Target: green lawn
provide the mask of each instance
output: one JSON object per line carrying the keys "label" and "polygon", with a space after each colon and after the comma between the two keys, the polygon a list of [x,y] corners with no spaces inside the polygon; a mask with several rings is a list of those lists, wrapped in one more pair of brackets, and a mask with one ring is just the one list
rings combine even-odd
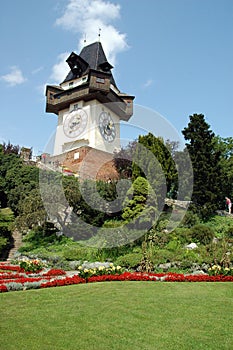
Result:
{"label": "green lawn", "polygon": [[0,294],[1,321],[0,326],[0,349],[5,350],[125,350],[161,350],[165,349],[210,350],[233,349],[233,283],[189,283],[133,282],[105,282],[44,289],[4,293]]}

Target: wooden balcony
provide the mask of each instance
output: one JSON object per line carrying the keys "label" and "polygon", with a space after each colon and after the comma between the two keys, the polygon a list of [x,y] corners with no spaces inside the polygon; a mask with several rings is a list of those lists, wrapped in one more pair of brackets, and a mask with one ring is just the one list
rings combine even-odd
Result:
{"label": "wooden balcony", "polygon": [[54,113],[58,115],[59,111],[64,109],[69,108],[70,104],[81,100],[88,101],[96,99],[102,103],[106,103],[110,110],[114,112],[119,115],[120,119],[127,121],[132,116],[133,112],[133,101],[134,97],[119,93],[119,94],[110,88],[111,83],[110,81],[110,77],[108,74],[100,73],[96,71],[90,71],[88,80],[84,84],[64,90],[59,86],[47,86],[46,91],[46,112],[50,113]]}

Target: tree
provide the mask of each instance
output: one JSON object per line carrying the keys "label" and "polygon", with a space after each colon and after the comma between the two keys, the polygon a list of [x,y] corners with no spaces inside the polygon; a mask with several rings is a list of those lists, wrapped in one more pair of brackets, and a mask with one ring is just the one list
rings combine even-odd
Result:
{"label": "tree", "polygon": [[19,153],[20,148],[18,144],[17,146],[10,143],[10,140],[7,145],[5,142],[1,145],[4,155],[5,154],[14,154],[18,155]]}
{"label": "tree", "polygon": [[222,194],[223,192],[222,203],[224,209],[225,207],[225,196],[232,198],[233,196],[233,137],[221,138],[220,136],[216,136],[214,140],[214,145],[216,152],[220,152],[220,159],[222,178]]}
{"label": "tree", "polygon": [[153,190],[149,183],[145,178],[141,177],[137,177],[128,191],[124,204],[124,207],[122,217],[124,220],[138,229],[146,229],[146,230],[150,229],[153,224],[156,220],[158,215],[157,200],[156,195]]}
{"label": "tree", "polygon": [[222,194],[221,180],[220,152],[216,151],[214,144],[214,140],[215,134],[210,130],[210,126],[206,122],[203,114],[195,114],[189,117],[190,121],[187,127],[184,128],[182,132],[185,138],[188,142],[186,145],[188,151],[192,162],[194,179],[192,201],[196,211],[200,213],[203,218],[206,218],[213,213],[220,206]]}
{"label": "tree", "polygon": [[19,229],[27,232],[30,229],[34,227],[40,226],[44,226],[46,222],[47,216],[47,214],[44,208],[42,200],[38,189],[33,189],[31,192],[22,199],[20,201],[18,205],[18,210],[19,214],[17,218],[16,219],[16,225]]}
{"label": "tree", "polygon": [[0,209],[0,258],[3,259],[7,258],[10,249],[12,248],[13,244],[12,231],[11,233],[12,226],[11,228],[14,217],[12,211],[8,208],[4,208],[6,209]]}
{"label": "tree", "polygon": [[163,139],[159,137],[156,137],[150,133],[144,136],[139,136],[139,144],[136,149],[135,154],[133,158],[133,179],[135,179],[139,176],[145,177],[153,188],[157,196],[159,206],[164,205],[164,198],[166,194],[172,197],[176,195],[178,179],[176,167],[170,151],[175,145],[170,144],[169,148],[165,143]]}
{"label": "tree", "polygon": [[135,150],[137,146],[137,140],[133,140],[135,141],[130,142],[124,147],[121,148],[120,151],[114,153],[114,163],[117,170],[121,178],[127,178],[127,179],[132,177],[132,165],[133,157]]}

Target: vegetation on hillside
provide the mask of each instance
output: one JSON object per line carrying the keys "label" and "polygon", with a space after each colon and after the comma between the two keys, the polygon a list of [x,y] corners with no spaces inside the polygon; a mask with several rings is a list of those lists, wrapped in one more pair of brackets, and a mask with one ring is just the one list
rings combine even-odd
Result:
{"label": "vegetation on hillside", "polygon": [[[50,171],[42,170],[35,166],[25,164],[20,156],[20,150],[18,146],[4,144],[0,146],[0,208],[8,208],[9,212],[0,211],[0,242],[1,258],[5,258],[7,250],[12,243],[12,230],[15,226],[24,234],[24,246],[20,249],[25,254],[31,252],[45,257],[52,256],[56,261],[110,259],[128,267],[139,267],[145,259],[154,266],[163,263],[174,263],[174,267],[189,268],[194,264],[210,263],[216,260],[227,264],[232,258],[232,248],[229,244],[233,238],[233,218],[216,216],[216,210],[225,210],[225,196],[233,197],[233,138],[221,138],[213,133],[202,114],[193,114],[188,125],[182,132],[187,142],[185,150],[181,150],[176,142],[156,137],[150,133],[139,138],[122,149],[115,157],[115,165],[119,172],[121,181],[80,181],[76,178],[66,176]],[[181,214],[164,204],[164,197],[175,199],[190,200],[191,204],[183,220],[179,222]],[[100,247],[82,248],[82,242],[88,240],[94,244],[97,236],[108,240]],[[176,228],[171,232],[166,229],[171,217],[171,211],[173,221],[177,221]],[[191,242],[197,243],[198,248],[191,251],[183,248]],[[105,237],[105,232],[118,232],[117,244],[109,244],[117,237],[110,233]],[[135,237],[135,230],[142,230],[143,234]],[[213,243],[213,238],[217,238],[218,242]],[[190,191],[193,179],[193,192]],[[62,191],[56,190],[62,187]],[[71,237],[75,237],[76,243]]]}

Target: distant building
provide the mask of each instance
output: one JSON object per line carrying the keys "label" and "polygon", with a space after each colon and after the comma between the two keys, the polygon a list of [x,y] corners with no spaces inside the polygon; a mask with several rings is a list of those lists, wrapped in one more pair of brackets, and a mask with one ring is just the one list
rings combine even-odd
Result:
{"label": "distant building", "polygon": [[32,148],[30,148],[22,147],[20,150],[20,157],[26,162],[28,162],[32,160]]}

